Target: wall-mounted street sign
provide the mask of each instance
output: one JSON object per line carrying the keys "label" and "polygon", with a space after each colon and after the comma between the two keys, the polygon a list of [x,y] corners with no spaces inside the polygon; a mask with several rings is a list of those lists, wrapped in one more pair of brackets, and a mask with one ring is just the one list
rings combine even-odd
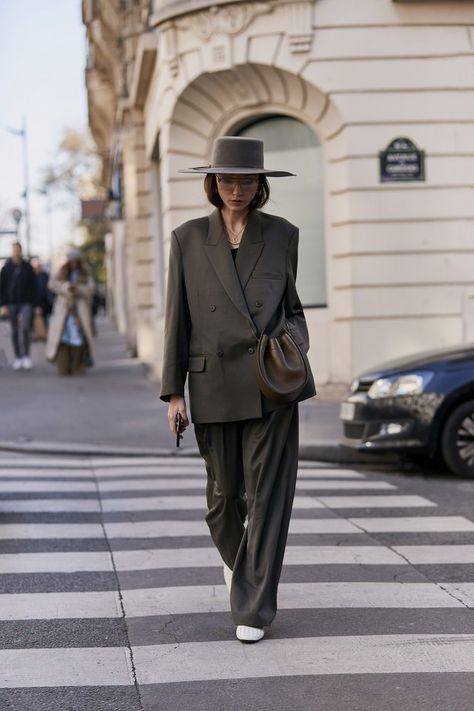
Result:
{"label": "wall-mounted street sign", "polygon": [[389,145],[386,150],[379,153],[380,167],[380,182],[394,182],[425,181],[425,167],[424,163],[425,153],[417,148],[415,144],[408,138],[401,137],[393,140]]}

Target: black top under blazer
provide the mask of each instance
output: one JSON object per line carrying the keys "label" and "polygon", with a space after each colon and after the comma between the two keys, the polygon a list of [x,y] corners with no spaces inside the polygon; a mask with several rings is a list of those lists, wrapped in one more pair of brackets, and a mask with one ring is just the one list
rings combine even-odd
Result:
{"label": "black top under blazer", "polygon": [[[295,285],[297,267],[298,229],[285,219],[254,210],[250,213],[234,265],[220,211],[216,209],[210,216],[188,221],[172,232],[171,238],[165,323],[164,357],[162,376],[161,399],[168,402],[172,394],[183,395],[188,372],[191,420],[196,423],[224,422],[258,418],[282,406],[263,397],[256,381],[256,352],[259,336],[265,330],[271,335],[277,335],[284,324],[304,351],[309,350],[309,337],[301,303]],[[297,400],[301,401],[316,394],[312,376]]]}

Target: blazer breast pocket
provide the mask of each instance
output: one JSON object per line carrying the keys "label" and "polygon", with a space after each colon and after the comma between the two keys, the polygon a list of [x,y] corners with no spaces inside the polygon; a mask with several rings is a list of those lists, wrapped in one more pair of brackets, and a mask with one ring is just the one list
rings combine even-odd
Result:
{"label": "blazer breast pocket", "polygon": [[265,271],[261,270],[262,271],[254,271],[251,278],[258,279],[265,279],[282,280],[284,275],[280,272]]}

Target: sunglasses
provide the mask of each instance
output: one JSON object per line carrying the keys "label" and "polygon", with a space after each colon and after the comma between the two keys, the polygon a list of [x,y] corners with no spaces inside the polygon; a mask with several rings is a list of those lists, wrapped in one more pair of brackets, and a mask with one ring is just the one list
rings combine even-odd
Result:
{"label": "sunglasses", "polygon": [[231,176],[223,175],[217,175],[217,181],[224,189],[228,190],[232,190],[235,186],[239,186],[244,190],[253,189],[258,183],[258,178],[249,176],[237,179]]}

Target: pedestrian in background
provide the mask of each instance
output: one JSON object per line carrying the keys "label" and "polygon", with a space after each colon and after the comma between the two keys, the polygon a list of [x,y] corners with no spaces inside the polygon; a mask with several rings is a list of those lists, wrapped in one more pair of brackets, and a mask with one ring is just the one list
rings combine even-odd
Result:
{"label": "pedestrian in background", "polygon": [[82,255],[79,250],[73,249],[68,252],[67,261],[54,278],[50,279],[48,287],[55,295],[54,304],[49,326],[46,350],[47,359],[56,363],[58,375],[65,375],[83,374],[87,368],[93,364],[91,302],[95,286],[87,266],[84,262]]}
{"label": "pedestrian in background", "polygon": [[11,337],[15,357],[12,368],[16,371],[22,369],[31,371],[32,365],[30,354],[30,339],[33,308],[35,297],[35,277],[31,264],[23,258],[22,247],[19,242],[13,242],[12,247],[12,256],[5,263],[0,273],[0,310],[3,317],[8,316],[11,329]]}
{"label": "pedestrian in background", "polygon": [[49,275],[45,270],[42,261],[36,257],[31,260],[31,264],[35,275],[35,291],[34,314],[32,329],[33,340],[46,340],[47,326],[52,311],[53,295],[48,288]]}
{"label": "pedestrian in background", "polygon": [[263,166],[263,141],[248,138],[222,137],[215,142],[211,166],[188,169],[205,175],[204,187],[209,200],[216,208],[209,217],[196,218],[178,227],[171,235],[161,399],[169,402],[168,415],[171,431],[177,435],[177,414],[182,418],[182,431],[189,425],[184,389],[188,372],[191,413],[200,452],[206,464],[208,513],[205,519],[224,563],[224,577],[229,588],[231,608],[238,640],[254,643],[264,637],[264,626],[270,625],[277,611],[277,595],[296,483],[298,452],[298,402],[316,394],[312,376],[293,402],[281,404],[262,396],[256,376],[256,352],[260,334],[277,335],[286,327],[305,352],[310,348],[306,323],[295,285],[297,265],[298,229],[284,219],[260,212],[270,196],[267,176],[286,176],[292,173],[266,170]]}

